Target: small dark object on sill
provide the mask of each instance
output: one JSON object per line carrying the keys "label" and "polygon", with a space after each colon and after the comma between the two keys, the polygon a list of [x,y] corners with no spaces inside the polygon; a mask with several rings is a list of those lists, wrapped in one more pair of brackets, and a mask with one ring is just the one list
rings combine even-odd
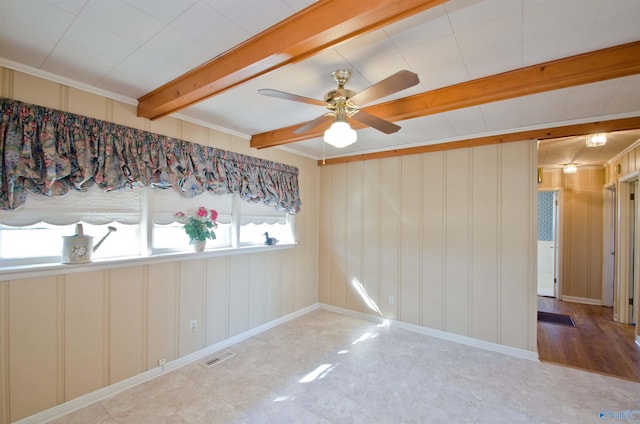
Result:
{"label": "small dark object on sill", "polygon": [[278,239],[271,237],[270,238],[268,232],[266,232],[264,233],[265,239],[265,243],[263,244],[269,245],[273,245],[277,244],[278,240]]}

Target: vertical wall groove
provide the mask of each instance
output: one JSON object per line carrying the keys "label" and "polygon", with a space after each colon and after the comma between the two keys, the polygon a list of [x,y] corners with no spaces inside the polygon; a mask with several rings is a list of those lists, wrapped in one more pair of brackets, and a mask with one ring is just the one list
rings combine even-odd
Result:
{"label": "vertical wall groove", "polygon": [[149,325],[149,283],[150,285],[149,276],[149,265],[143,267],[142,301],[141,314],[142,312],[142,336],[141,341],[142,369],[144,370],[148,369]]}
{"label": "vertical wall groove", "polygon": [[57,403],[59,404],[65,401],[65,317],[65,280],[64,276],[58,276],[56,280],[56,338],[57,350],[56,354],[57,391]]}
{"label": "vertical wall groove", "polygon": [[10,422],[10,394],[9,389],[10,385],[9,378],[9,289],[9,281],[0,282],[0,423],[7,424]]}
{"label": "vertical wall groove", "polygon": [[[502,305],[502,295],[503,275],[502,270],[503,254],[504,254],[502,246],[503,232],[503,224],[502,207],[498,207],[496,211],[497,246],[496,265],[496,275],[498,280],[496,286],[497,305]],[[497,186],[496,190],[497,204],[502,206],[503,176],[502,166],[497,166]],[[502,308],[499,306],[496,316],[496,331],[497,343],[502,343],[502,323],[503,317]],[[502,145],[499,145],[497,149],[497,153],[496,164],[502,164]]]}
{"label": "vertical wall groove", "polygon": [[447,308],[443,305],[447,305],[447,288],[448,274],[447,263],[448,259],[447,240],[447,212],[446,208],[447,202],[448,181],[447,176],[447,160],[446,160],[448,152],[445,151],[442,155],[442,176],[441,181],[443,182],[442,197],[443,212],[442,227],[442,238],[443,242],[442,249],[442,303],[443,306],[442,311],[442,330],[446,331],[448,327],[447,318]]}
{"label": "vertical wall groove", "polygon": [[468,314],[467,325],[468,331],[467,335],[474,337],[473,315],[474,309],[474,292],[473,287],[474,265],[474,227],[473,222],[474,212],[474,203],[473,199],[474,189],[474,180],[473,176],[474,166],[474,162],[473,151],[471,151],[467,158],[467,168],[469,171],[467,177],[467,184],[468,188],[467,195],[468,208],[467,221],[468,232],[467,235],[469,242],[467,246],[468,263],[467,268],[467,293],[468,291],[467,306]]}
{"label": "vertical wall groove", "polygon": [[108,270],[103,273],[103,349],[103,386],[107,386],[110,381],[111,368],[110,347],[111,321],[111,296],[110,273]]}

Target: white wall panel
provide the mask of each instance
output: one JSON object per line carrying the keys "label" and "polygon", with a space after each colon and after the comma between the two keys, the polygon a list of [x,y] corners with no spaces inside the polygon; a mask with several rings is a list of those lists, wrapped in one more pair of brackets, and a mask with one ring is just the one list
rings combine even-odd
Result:
{"label": "white wall panel", "polygon": [[55,277],[44,277],[25,281],[11,281],[9,287],[9,299],[10,303],[9,314],[9,380],[11,384],[10,402],[11,420],[14,421],[32,414],[39,410],[54,406],[58,399],[58,340],[57,297],[58,285]]}
{"label": "white wall panel", "polygon": [[[9,374],[9,285],[9,281],[0,282],[0,423],[8,423],[10,420],[10,397]],[[0,67],[0,77],[2,77],[2,69]]]}
{"label": "white wall panel", "polygon": [[114,383],[142,372],[146,361],[143,350],[146,343],[144,335],[144,314],[143,310],[145,302],[143,295],[144,271],[142,267],[111,269],[109,278],[110,294],[110,384]]}
{"label": "white wall panel", "polygon": [[251,264],[250,255],[242,257],[240,256],[233,256],[229,258],[230,263],[229,274],[229,336],[233,336],[249,329],[249,288],[250,268]]}
{"label": "white wall panel", "polygon": [[470,215],[471,211],[470,206],[470,168],[471,164],[470,157],[471,153],[469,149],[459,149],[445,153],[446,181],[445,203],[446,213],[445,223],[446,239],[446,287],[445,306],[446,314],[445,329],[450,332],[462,335],[469,335],[470,293]]}
{"label": "white wall panel", "polygon": [[346,216],[347,221],[346,230],[346,273],[345,277],[346,291],[346,307],[352,310],[363,312],[365,311],[366,303],[360,288],[363,278],[362,271],[363,227],[363,221],[362,217],[363,211],[363,162],[347,163],[347,179]]}
{"label": "white wall panel", "polygon": [[320,177],[320,197],[318,206],[320,219],[318,224],[319,230],[319,238],[318,279],[319,283],[318,292],[319,301],[328,304],[334,304],[331,300],[331,284],[332,268],[333,264],[331,251],[332,247],[332,223],[331,216],[332,204],[331,191],[332,187],[331,182],[333,174],[333,167],[325,168],[326,172],[321,172]]}
{"label": "white wall panel", "polygon": [[206,345],[211,345],[225,339],[229,336],[229,276],[229,257],[216,257],[207,260],[206,289],[207,293],[206,322]]}
{"label": "white wall panel", "polygon": [[330,301],[332,305],[346,307],[346,288],[347,238],[347,220],[348,216],[347,211],[347,166],[343,164],[332,167],[332,174],[330,196],[330,202],[331,208],[330,212],[331,220],[330,226],[331,230],[330,247],[331,266],[330,289]]}
{"label": "white wall panel", "polygon": [[422,254],[422,235],[423,197],[422,184],[423,180],[422,173],[422,158],[418,155],[402,156],[401,179],[401,210],[400,235],[401,239],[400,260],[400,285],[399,290],[401,295],[398,300],[399,310],[399,318],[403,321],[418,325],[422,323],[421,318]]}
{"label": "white wall panel", "polygon": [[[180,262],[180,273],[179,282],[180,292],[179,351],[179,356],[183,356],[201,349],[205,346],[205,313],[206,301],[205,260],[194,260]],[[191,321],[195,321],[195,331],[190,327]]]}
{"label": "white wall panel", "polygon": [[259,326],[267,321],[267,288],[269,277],[269,263],[267,255],[263,254],[252,254],[250,260],[249,287],[249,328]]}
{"label": "white wall panel", "polygon": [[370,300],[365,312],[377,315],[381,313],[380,281],[381,267],[380,259],[381,249],[380,237],[381,195],[381,160],[372,160],[363,162],[363,212],[363,277],[361,283],[364,295]]}
{"label": "white wall panel", "polygon": [[535,272],[534,268],[537,249],[537,234],[534,235],[537,197],[535,159],[535,143],[520,142],[504,144],[501,150],[501,237],[500,245],[502,254],[501,259],[500,295],[501,343],[520,348],[535,350],[536,346],[531,346],[535,331],[535,302],[536,292],[533,276]]}
{"label": "white wall panel", "polygon": [[265,256],[266,264],[264,272],[265,278],[264,287],[265,285],[265,322],[271,321],[282,315],[283,307],[283,300],[282,267],[279,255],[275,254],[272,252],[265,252],[260,255]]}
{"label": "white wall panel", "polygon": [[[330,214],[320,214],[320,227],[324,230],[320,262],[332,272],[321,275],[319,290],[332,305],[346,307],[336,292],[342,290],[344,279],[358,270],[357,258],[362,262],[363,287],[385,317],[532,351],[537,349],[535,339],[535,294],[533,283],[535,256],[535,141],[513,143],[366,161],[361,164],[362,178],[357,163],[321,168],[321,181],[330,184],[331,189],[323,192],[322,203],[330,203]],[[346,203],[362,210],[359,214],[342,206]],[[361,306],[347,303],[348,309],[361,310]],[[365,312],[376,314],[375,310],[364,308]],[[344,241],[345,221],[348,239]],[[344,261],[348,264],[345,278]],[[390,295],[396,302],[389,304]],[[348,195],[342,191],[348,185]]]}
{"label": "white wall panel", "polygon": [[[381,309],[384,315],[394,319],[398,317],[398,305],[400,293],[398,289],[399,273],[399,266],[400,218],[400,206],[401,180],[400,171],[401,159],[396,157],[381,161],[381,175],[380,244],[380,281]],[[389,300],[393,297],[393,305]]]}
{"label": "white wall panel", "polygon": [[422,325],[439,330],[444,330],[445,311],[445,193],[446,186],[445,165],[445,152],[438,152],[427,155],[422,155],[423,163],[423,200],[422,259],[423,263],[422,312]]}
{"label": "white wall panel", "polygon": [[105,363],[108,359],[108,353],[106,341],[106,322],[108,318],[104,289],[103,272],[96,271],[83,273],[70,274],[65,277],[65,303],[64,307],[65,315],[64,350],[65,368],[65,400],[70,400],[84,394],[108,385],[108,375],[105,375]]}
{"label": "white wall panel", "polygon": [[147,369],[157,367],[159,359],[164,359],[168,362],[179,357],[178,346],[179,298],[180,300],[178,267],[176,263],[163,263],[149,266],[148,273],[148,314],[147,339],[148,346],[147,351]]}
{"label": "white wall panel", "polygon": [[471,335],[480,339],[495,342],[499,341],[498,293],[499,281],[499,260],[500,256],[495,253],[500,251],[499,240],[499,183],[498,145],[492,145],[477,148],[472,151],[473,158],[472,181],[472,238],[471,291],[472,296]]}

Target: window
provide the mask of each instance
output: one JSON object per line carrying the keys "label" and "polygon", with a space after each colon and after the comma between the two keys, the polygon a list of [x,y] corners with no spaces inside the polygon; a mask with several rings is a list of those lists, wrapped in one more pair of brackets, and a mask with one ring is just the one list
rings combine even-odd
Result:
{"label": "window", "polygon": [[278,240],[279,244],[293,242],[293,215],[261,203],[254,203],[241,200],[238,194],[214,195],[208,192],[193,198],[187,198],[174,189],[143,188],[105,193],[96,186],[85,192],[70,192],[63,196],[49,197],[31,194],[23,206],[13,211],[0,211],[0,258],[4,266],[60,262],[64,236],[73,236],[76,232],[76,223],[82,223],[84,235],[92,236],[94,248],[104,237],[103,243],[93,252],[92,259],[141,256],[169,252],[194,251],[186,234],[175,216],[176,212],[193,213],[201,206],[218,211],[216,240],[208,240],[207,249],[229,248],[265,244],[265,233]]}
{"label": "window", "polygon": [[[24,205],[16,210],[0,212],[0,256],[6,265],[16,265],[26,263],[40,263],[55,262],[60,259],[64,236],[71,236],[75,234],[75,223],[83,223],[84,234],[94,236],[94,247],[105,236],[109,234],[107,239],[95,250],[94,258],[137,256],[141,253],[140,229],[141,190],[128,190],[106,194],[96,186],[84,192],[72,191],[63,196],[47,197],[35,194],[30,195]],[[116,230],[111,235],[108,227],[112,227]]]}
{"label": "window", "polygon": [[149,216],[152,223],[151,240],[152,251],[156,253],[168,251],[192,250],[188,237],[182,228],[183,224],[177,221],[175,214],[182,211],[188,215],[194,214],[199,207],[203,206],[208,209],[215,209],[218,213],[216,235],[216,240],[207,240],[207,249],[226,247],[231,247],[232,243],[231,231],[232,205],[232,194],[214,195],[208,193],[192,198],[187,198],[173,189],[162,190],[158,189],[148,190],[149,198]]}
{"label": "window", "polygon": [[239,209],[240,223],[240,232],[239,241],[240,245],[264,244],[266,237],[265,232],[270,237],[276,238],[279,243],[287,243],[292,241],[292,216],[284,211],[279,211],[273,207],[260,203],[256,203],[244,201],[239,201],[236,208]]}

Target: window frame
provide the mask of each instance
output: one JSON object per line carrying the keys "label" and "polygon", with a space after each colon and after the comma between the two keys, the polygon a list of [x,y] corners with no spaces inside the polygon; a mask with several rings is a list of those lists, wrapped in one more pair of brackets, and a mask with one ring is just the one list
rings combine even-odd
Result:
{"label": "window frame", "polygon": [[[155,190],[149,187],[141,187],[141,201],[140,220],[138,224],[138,233],[140,249],[137,256],[125,256],[109,258],[92,258],[92,261],[81,265],[85,267],[94,264],[110,264],[135,263],[149,259],[165,260],[169,257],[173,258],[193,255],[193,250],[185,249],[153,248],[153,235],[154,225],[152,213],[150,206],[150,199],[149,190]],[[279,243],[275,245],[270,245],[254,243],[240,243],[241,217],[241,199],[238,193],[234,193],[232,197],[231,214],[230,245],[210,247],[204,251],[206,257],[258,251],[265,249],[288,248],[296,245],[294,226],[295,222],[295,216],[286,212],[286,224],[291,237],[289,241]],[[43,269],[49,267],[69,267],[78,268],[81,264],[61,264],[61,256],[40,256],[40,257],[0,259],[0,282],[6,272],[25,270],[32,268]],[[59,247],[62,251],[62,239]],[[198,253],[201,257],[203,253]]]}

